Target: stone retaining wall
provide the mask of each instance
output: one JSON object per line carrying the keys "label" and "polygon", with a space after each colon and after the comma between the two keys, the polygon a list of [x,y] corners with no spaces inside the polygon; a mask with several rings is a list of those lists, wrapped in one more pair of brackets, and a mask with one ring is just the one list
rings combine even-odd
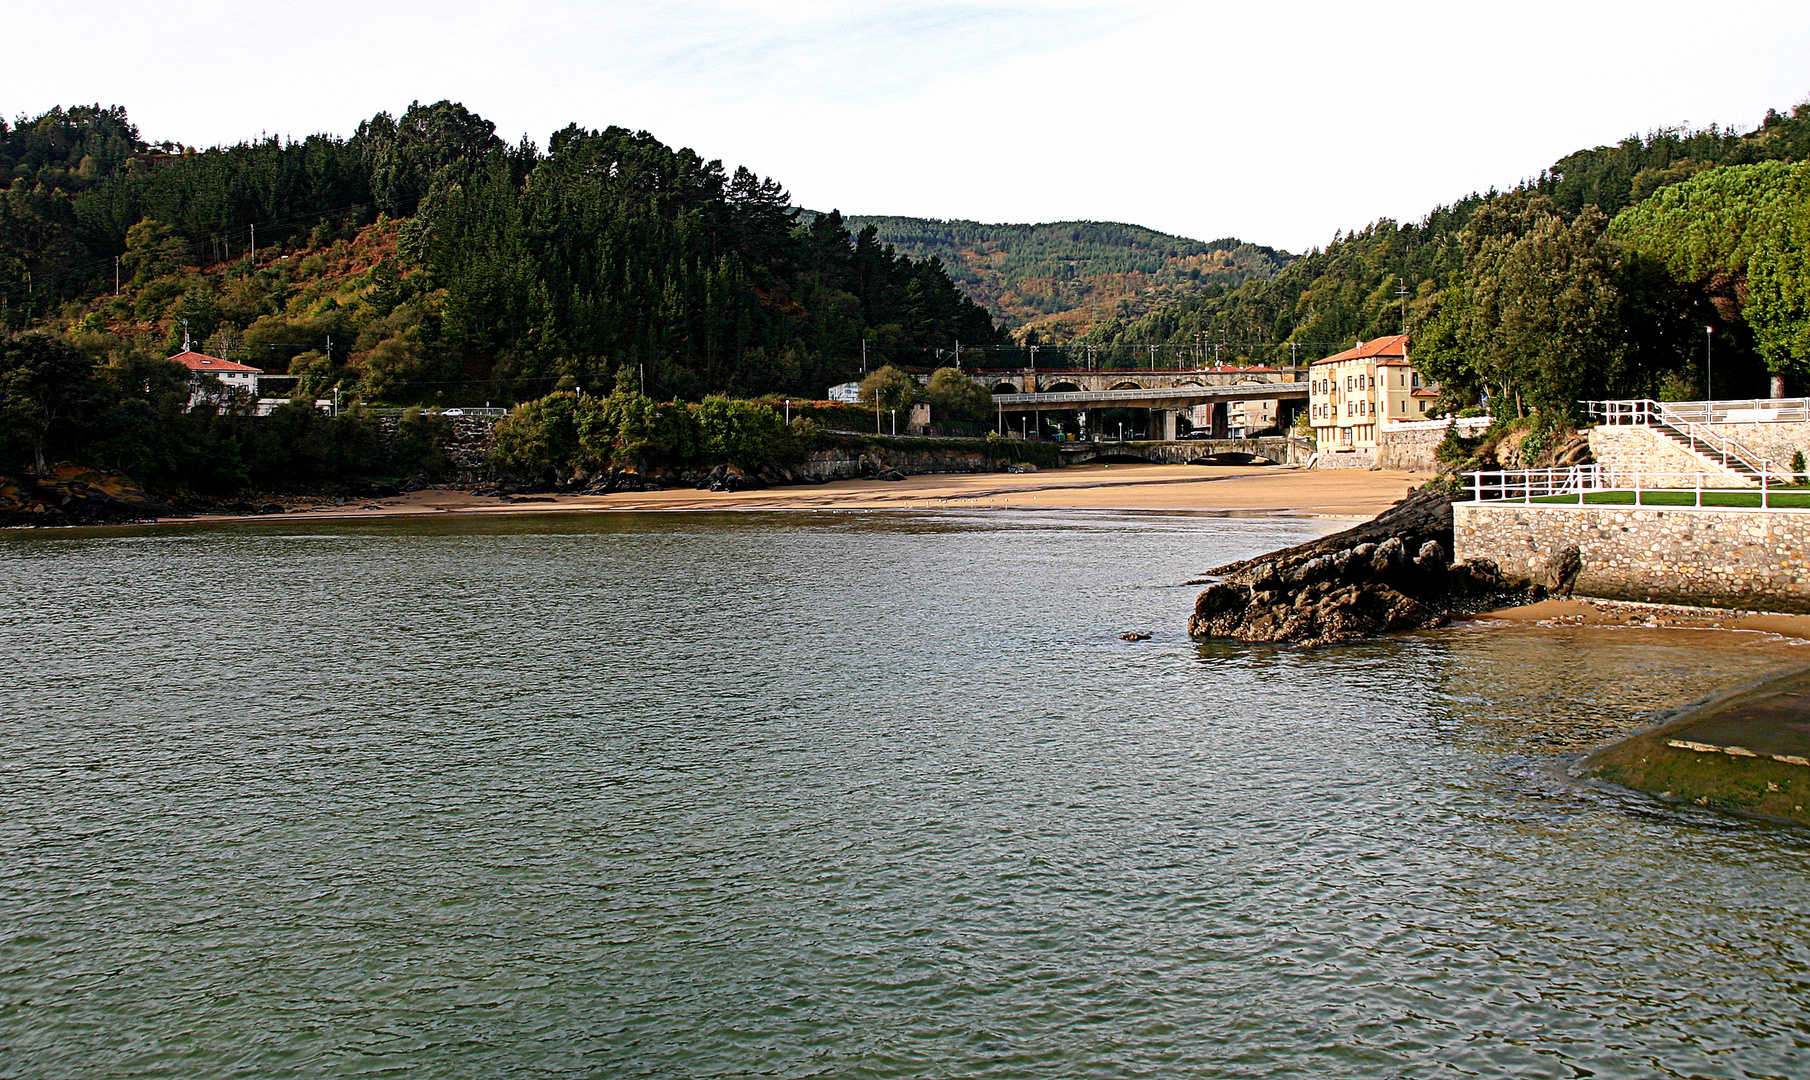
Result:
{"label": "stone retaining wall", "polygon": [[1750,423],[1720,423],[1709,425],[1710,429],[1719,435],[1732,438],[1766,458],[1770,458],[1782,469],[1789,468],[1794,452],[1801,451],[1810,457],[1810,424],[1794,422],[1754,422]]}
{"label": "stone retaining wall", "polygon": [[1379,467],[1377,452],[1368,448],[1356,448],[1350,451],[1336,452],[1321,450],[1314,465],[1315,469],[1370,469]]}
{"label": "stone retaining wall", "polygon": [[1446,427],[1394,429],[1385,427],[1378,435],[1377,464],[1384,469],[1412,472],[1436,472],[1440,468],[1435,453],[1446,437]]}
{"label": "stone retaining wall", "polygon": [[1438,472],[1440,467],[1436,454],[1446,435],[1445,426],[1417,424],[1406,429],[1386,427],[1379,430],[1376,448],[1357,448],[1344,452],[1321,451],[1315,467],[1325,469],[1382,469],[1409,472]]}
{"label": "stone retaining wall", "polygon": [[[456,469],[468,471],[484,470],[488,468],[496,418],[487,416],[442,416],[443,421],[449,426],[451,437],[443,446]],[[399,416],[380,416],[377,420],[379,437],[387,445],[394,438],[399,422]]]}
{"label": "stone retaining wall", "polygon": [[1693,487],[1693,475],[1702,473],[1723,478],[1716,486],[1752,486],[1752,481],[1743,475],[1697,456],[1672,440],[1649,428],[1630,426],[1595,426],[1588,431],[1589,446],[1596,463],[1619,471],[1652,474],[1641,482],[1644,487],[1669,486]]}
{"label": "stone retaining wall", "polygon": [[1758,511],[1590,506],[1534,506],[1498,503],[1459,503],[1454,505],[1455,554],[1458,559],[1489,558],[1507,574],[1546,583],[1555,554],[1575,544],[1583,566],[1575,582],[1577,594],[1599,598],[1810,614],[1810,511]]}

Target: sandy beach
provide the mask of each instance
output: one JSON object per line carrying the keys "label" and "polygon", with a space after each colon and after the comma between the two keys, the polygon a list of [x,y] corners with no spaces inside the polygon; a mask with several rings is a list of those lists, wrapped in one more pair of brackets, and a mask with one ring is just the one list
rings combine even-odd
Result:
{"label": "sandy beach", "polygon": [[[1275,466],[1113,465],[1082,466],[1020,474],[1002,473],[911,476],[903,481],[850,480],[811,486],[790,486],[740,492],[714,492],[685,489],[603,495],[530,495],[502,498],[456,489],[427,489],[391,498],[299,505],[290,511],[292,516],[329,517],[405,516],[460,513],[843,510],[1028,509],[1257,513],[1359,520],[1374,516],[1426,480],[1426,476],[1390,471],[1317,471]],[[179,521],[270,520],[266,518],[203,516]]]}

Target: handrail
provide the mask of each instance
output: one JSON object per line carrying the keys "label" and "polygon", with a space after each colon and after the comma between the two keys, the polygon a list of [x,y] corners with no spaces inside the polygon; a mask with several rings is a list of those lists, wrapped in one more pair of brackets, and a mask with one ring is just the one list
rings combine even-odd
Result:
{"label": "handrail", "polygon": [[[1731,458],[1764,479],[1771,468],[1771,461],[1733,437],[1720,434],[1711,428],[1708,421],[1692,420],[1675,406],[1703,406],[1702,415],[1713,419],[1717,406],[1748,403],[1707,402],[1687,403],[1664,403],[1649,399],[1631,399],[1616,401],[1590,401],[1584,403],[1593,416],[1599,416],[1604,425],[1626,425],[1664,428],[1708,446],[1714,454],[1697,453],[1704,458],[1716,457],[1724,467],[1730,467]],[[1722,409],[1725,416],[1730,410]]]}
{"label": "handrail", "polygon": [[[1478,471],[1465,474],[1465,483],[1473,503],[1496,502],[1532,504],[1534,500],[1576,496],[1576,505],[1587,505],[1590,492],[1625,491],[1633,493],[1633,506],[1677,506],[1672,502],[1646,502],[1642,496],[1693,492],[1692,506],[1703,507],[1704,493],[1751,493],[1754,488],[1729,486],[1727,477],[1702,472],[1621,470],[1598,464],[1559,468]],[[1771,498],[1774,485],[1771,459],[1763,459],[1764,468],[1760,474],[1758,509],[1772,509]],[[1778,473],[1786,483],[1800,485],[1810,481],[1810,473],[1800,474]]]}
{"label": "handrail", "polygon": [[[1706,423],[1727,423],[1810,422],[1810,398],[1767,398],[1763,399],[1730,399],[1666,402],[1664,407],[1685,419]],[[1606,411],[1595,407],[1637,406],[1647,399],[1631,399],[1623,401],[1589,401],[1583,403],[1594,413]]]}

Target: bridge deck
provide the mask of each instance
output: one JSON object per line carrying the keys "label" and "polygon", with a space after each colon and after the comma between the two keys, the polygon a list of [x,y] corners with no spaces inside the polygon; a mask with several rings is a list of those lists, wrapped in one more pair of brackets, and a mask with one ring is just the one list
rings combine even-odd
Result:
{"label": "bridge deck", "polygon": [[1211,402],[1268,399],[1307,399],[1310,387],[1304,383],[1265,383],[1227,386],[1195,386],[1163,388],[994,394],[993,399],[997,407],[1009,410],[1105,405],[1128,407],[1170,407]]}

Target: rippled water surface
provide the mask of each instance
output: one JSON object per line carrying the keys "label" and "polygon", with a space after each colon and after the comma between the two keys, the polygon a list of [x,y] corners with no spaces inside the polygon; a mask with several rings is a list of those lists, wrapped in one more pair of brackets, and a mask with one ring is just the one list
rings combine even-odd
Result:
{"label": "rippled water surface", "polygon": [[730,1077],[1810,1076],[1810,836],[1564,781],[1565,756],[1640,724],[1643,714],[1778,671],[1790,649],[1637,631],[1462,628],[1315,654],[1192,643],[1183,632],[1199,570],[1308,536],[1302,522],[1176,516],[767,515],[514,517],[0,537],[0,1077]]}

